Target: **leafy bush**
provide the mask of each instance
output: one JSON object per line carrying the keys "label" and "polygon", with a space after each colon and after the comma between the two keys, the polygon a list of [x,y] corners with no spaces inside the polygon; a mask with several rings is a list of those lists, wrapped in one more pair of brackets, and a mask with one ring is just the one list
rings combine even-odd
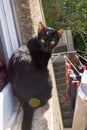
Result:
{"label": "leafy bush", "polygon": [[[46,0],[42,0],[43,7],[46,21],[47,25],[55,28],[60,28],[62,27],[66,29],[71,29],[72,31],[74,41],[75,49],[77,50],[79,49],[84,51],[85,50],[85,46],[87,46],[87,0],[48,0],[50,1]],[[75,40],[78,35],[79,40],[78,41],[80,42],[75,41]],[[78,45],[75,45],[76,44]]]}

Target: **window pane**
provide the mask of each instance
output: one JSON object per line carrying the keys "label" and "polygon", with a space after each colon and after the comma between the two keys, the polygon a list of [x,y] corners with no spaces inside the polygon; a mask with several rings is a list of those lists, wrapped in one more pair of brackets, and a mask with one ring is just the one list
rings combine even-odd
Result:
{"label": "window pane", "polygon": [[2,46],[1,37],[0,40],[0,92],[1,92],[8,82],[7,69],[5,61],[5,59]]}

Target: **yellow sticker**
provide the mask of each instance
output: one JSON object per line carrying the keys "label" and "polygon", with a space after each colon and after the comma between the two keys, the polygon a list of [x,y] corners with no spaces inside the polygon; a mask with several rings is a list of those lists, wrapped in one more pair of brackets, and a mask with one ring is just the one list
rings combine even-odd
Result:
{"label": "yellow sticker", "polygon": [[35,98],[31,98],[29,101],[30,106],[34,108],[37,107],[39,107],[41,103],[39,99]]}

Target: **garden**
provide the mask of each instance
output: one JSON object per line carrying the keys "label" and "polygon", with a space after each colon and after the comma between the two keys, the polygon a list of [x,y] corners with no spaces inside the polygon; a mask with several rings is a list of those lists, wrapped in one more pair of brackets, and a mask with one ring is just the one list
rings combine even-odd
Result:
{"label": "garden", "polygon": [[87,24],[87,0],[48,0],[50,1],[46,0],[42,0],[42,2],[45,18],[47,26],[49,26],[55,28],[61,28],[61,27],[65,29],[66,30],[71,30],[72,32],[74,46],[75,50],[79,51],[79,52],[83,53],[85,52],[87,56],[87,53]]}

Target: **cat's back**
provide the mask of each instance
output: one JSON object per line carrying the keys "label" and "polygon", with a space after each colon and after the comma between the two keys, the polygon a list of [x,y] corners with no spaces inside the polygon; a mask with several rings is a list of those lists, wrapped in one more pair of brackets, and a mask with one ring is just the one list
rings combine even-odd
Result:
{"label": "cat's back", "polygon": [[28,46],[24,45],[22,46],[15,51],[11,58],[9,62],[10,65],[12,65],[23,62],[31,62],[31,58],[29,48],[26,47]]}
{"label": "cat's back", "polygon": [[8,73],[10,80],[12,80],[17,76],[15,75],[19,75],[25,73],[25,70],[27,73],[27,69],[28,71],[31,67],[29,66],[31,66],[32,58],[31,57],[29,47],[28,49],[26,45],[24,45],[22,46],[16,50],[10,59],[8,67]]}
{"label": "cat's back", "polygon": [[[34,63],[32,59],[30,48],[25,45],[23,46],[16,50],[16,51],[12,56],[9,62],[8,71],[9,76],[10,80],[11,83],[13,88],[17,94],[21,96],[20,97],[24,96],[24,99],[29,99],[29,97],[37,95],[42,91],[44,91],[44,89],[51,88],[51,83],[48,70],[46,69],[41,70],[37,68],[37,67]],[[19,91],[20,89],[21,91],[21,92]]]}

